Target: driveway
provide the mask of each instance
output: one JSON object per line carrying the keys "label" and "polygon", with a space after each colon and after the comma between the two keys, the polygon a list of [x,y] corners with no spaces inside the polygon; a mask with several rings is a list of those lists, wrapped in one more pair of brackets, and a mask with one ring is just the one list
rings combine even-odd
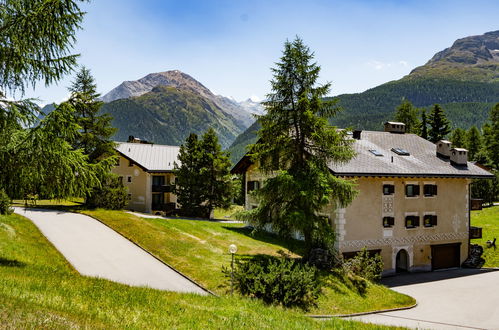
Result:
{"label": "driveway", "polygon": [[209,294],[204,290],[123,237],[119,234],[91,217],[80,214],[52,210],[15,208],[15,212],[30,219],[73,266],[80,274],[93,277],[98,277],[133,286],[148,287],[163,290],[195,293],[203,295]]}
{"label": "driveway", "polygon": [[352,319],[359,320],[364,322],[424,329],[499,329],[499,271],[487,270],[456,269],[451,270],[427,273],[411,274],[402,275],[384,279],[383,283],[396,291],[412,296],[417,300],[418,306],[413,309],[354,317]]}

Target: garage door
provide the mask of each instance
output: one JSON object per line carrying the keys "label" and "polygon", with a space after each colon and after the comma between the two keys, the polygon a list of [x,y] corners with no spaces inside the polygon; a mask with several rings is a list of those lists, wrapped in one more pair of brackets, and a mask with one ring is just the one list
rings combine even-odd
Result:
{"label": "garage door", "polygon": [[461,243],[455,243],[451,244],[431,245],[432,263],[432,270],[451,268],[460,266],[460,249]]}

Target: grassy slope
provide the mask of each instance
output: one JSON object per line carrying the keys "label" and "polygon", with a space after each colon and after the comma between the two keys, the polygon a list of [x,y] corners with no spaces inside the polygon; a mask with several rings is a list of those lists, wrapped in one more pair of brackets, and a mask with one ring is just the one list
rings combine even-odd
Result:
{"label": "grassy slope", "polygon": [[[302,250],[302,242],[298,241],[285,242],[269,234],[259,234],[251,237],[250,230],[244,229],[242,224],[226,224],[202,221],[149,219],[140,218],[130,214],[119,211],[96,210],[83,212],[97,218],[171,265],[216,293],[224,294],[228,288],[221,285],[225,282],[221,269],[223,265],[228,266],[230,261],[230,256],[227,251],[229,245],[233,243],[238,246],[238,256],[252,255],[261,253],[276,255],[278,251],[282,250],[291,254],[300,254]],[[329,275],[323,279],[327,282],[324,295],[319,299],[318,307],[309,312],[313,314],[339,314],[361,312],[373,310],[406,306],[413,304],[415,300],[379,285],[370,285],[366,295],[359,295],[351,283],[338,273],[336,276]]]}
{"label": "grassy slope", "polygon": [[[484,253],[483,258],[486,260],[485,267],[499,267],[499,249],[495,250],[492,248],[486,248],[486,240],[492,240],[495,238],[499,238],[499,206],[495,206],[493,207],[489,207],[479,211],[472,211],[471,220],[471,225],[473,226],[482,227],[482,239],[475,239],[470,242],[484,246]],[[499,240],[495,243],[499,248]]]}
{"label": "grassy slope", "polygon": [[76,327],[95,328],[240,328],[291,328],[295,329],[318,328],[342,328],[346,329],[369,328],[382,328],[363,324],[338,320],[319,322],[307,318],[295,311],[265,306],[257,301],[247,299],[206,297],[190,294],[181,294],[144,288],[134,288],[104,280],[79,276],[64,259],[42,235],[30,221],[18,215],[0,216],[0,328],[72,328]]}

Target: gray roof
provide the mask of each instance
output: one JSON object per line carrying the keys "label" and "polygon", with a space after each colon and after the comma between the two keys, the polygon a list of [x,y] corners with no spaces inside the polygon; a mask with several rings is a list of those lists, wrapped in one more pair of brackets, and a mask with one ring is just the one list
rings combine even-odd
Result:
{"label": "gray roof", "polygon": [[[464,166],[452,165],[449,160],[437,157],[436,152],[436,145],[414,134],[401,134],[385,132],[371,131],[362,131],[360,140],[354,140],[353,147],[357,153],[356,157],[344,164],[329,164],[330,169],[337,175],[354,176],[403,176],[456,177],[470,177],[474,178],[485,177],[492,177],[489,172],[469,162]],[[407,156],[399,155],[391,151],[392,148],[400,148],[408,151],[411,155]],[[384,156],[377,156],[368,150],[376,150]]]}
{"label": "gray roof", "polygon": [[180,147],[154,144],[132,143],[117,142],[116,150],[124,156],[136,163],[146,171],[157,172],[172,171],[174,168],[174,162],[180,165],[178,157]]}

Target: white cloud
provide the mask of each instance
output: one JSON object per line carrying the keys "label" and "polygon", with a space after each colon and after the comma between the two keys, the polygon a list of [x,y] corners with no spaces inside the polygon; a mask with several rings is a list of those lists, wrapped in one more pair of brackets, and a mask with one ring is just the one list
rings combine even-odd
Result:
{"label": "white cloud", "polygon": [[365,65],[373,69],[378,71],[388,69],[394,67],[400,66],[403,67],[407,67],[409,62],[402,60],[394,63],[390,62],[384,62],[375,60],[371,60],[367,62],[366,61]]}

